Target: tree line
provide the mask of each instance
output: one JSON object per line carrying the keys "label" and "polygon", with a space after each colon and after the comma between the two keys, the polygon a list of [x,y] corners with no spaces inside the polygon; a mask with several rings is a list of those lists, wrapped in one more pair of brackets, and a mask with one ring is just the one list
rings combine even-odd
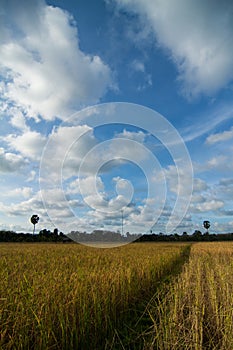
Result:
{"label": "tree line", "polygon": [[58,229],[54,229],[54,231],[46,230],[48,229],[44,229],[39,232],[39,234],[23,233],[17,233],[13,231],[5,230],[1,230],[0,233],[0,242],[52,242],[59,242],[63,243],[70,242],[73,241],[70,239],[65,235],[61,232],[59,234]]}
{"label": "tree line", "polygon": [[72,231],[69,234],[65,235],[61,232],[59,233],[56,227],[53,232],[46,229],[41,230],[39,234],[35,235],[35,226],[39,221],[39,217],[36,213],[29,219],[33,225],[33,233],[17,233],[13,231],[8,231],[4,230],[0,231],[0,242],[60,242],[64,243],[71,242],[97,242],[95,241],[104,242],[171,242],[175,242],[212,241],[233,241],[233,233],[217,234],[209,234],[210,222],[207,220],[203,221],[203,226],[206,231],[203,235],[200,230],[195,230],[193,234],[189,235],[186,231],[181,236],[177,233],[166,235],[162,233],[156,234],[150,231],[150,234],[132,234],[128,232],[124,235],[118,231],[114,232],[107,230],[95,230],[91,233]]}
{"label": "tree line", "polygon": [[233,241],[233,233],[217,234],[211,234],[208,232],[203,233],[199,230],[195,230],[193,234],[188,234],[187,232],[183,232],[183,234],[176,233],[168,235],[161,233],[157,234],[153,233],[147,234],[139,234],[139,235],[127,233],[123,236],[118,232],[107,231],[101,230],[95,230],[91,233],[81,232],[77,231],[73,231],[65,236],[61,231],[60,233],[56,228],[52,231],[45,229],[41,230],[38,234],[24,233],[17,233],[13,231],[4,230],[0,231],[0,242],[57,242],[66,243],[76,241],[76,242],[95,241],[132,242],[189,242],[197,242],[205,241],[209,242],[214,241]]}
{"label": "tree line", "polygon": [[137,242],[200,242],[229,241],[233,241],[233,233],[217,234],[210,234],[206,232],[203,235],[202,232],[198,230],[195,230],[193,234],[190,235],[185,232],[184,231],[182,235],[180,235],[176,233],[168,235],[162,233],[156,234],[155,233],[142,235],[141,237],[137,239]]}

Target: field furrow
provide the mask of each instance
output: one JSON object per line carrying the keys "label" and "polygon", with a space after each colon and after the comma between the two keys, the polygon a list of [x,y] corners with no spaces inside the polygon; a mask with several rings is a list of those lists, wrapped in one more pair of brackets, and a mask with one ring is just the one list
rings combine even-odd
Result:
{"label": "field furrow", "polygon": [[159,349],[162,350],[189,349],[202,350],[233,350],[233,344],[233,242],[198,243],[192,246],[189,261],[184,265],[182,273],[170,284],[166,294],[163,294],[161,298],[151,301],[148,310],[154,325],[150,341],[145,344],[145,350]]}

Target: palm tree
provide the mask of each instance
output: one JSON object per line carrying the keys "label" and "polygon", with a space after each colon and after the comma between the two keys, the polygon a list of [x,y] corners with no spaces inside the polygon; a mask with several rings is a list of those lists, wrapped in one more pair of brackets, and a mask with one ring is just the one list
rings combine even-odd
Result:
{"label": "palm tree", "polygon": [[207,221],[203,221],[203,225],[204,227],[207,231],[208,234],[208,230],[210,227],[210,222],[206,220]]}
{"label": "palm tree", "polygon": [[38,222],[39,220],[39,216],[35,214],[34,215],[33,214],[31,218],[31,222],[34,226],[33,233],[34,236],[35,230],[35,226]]}

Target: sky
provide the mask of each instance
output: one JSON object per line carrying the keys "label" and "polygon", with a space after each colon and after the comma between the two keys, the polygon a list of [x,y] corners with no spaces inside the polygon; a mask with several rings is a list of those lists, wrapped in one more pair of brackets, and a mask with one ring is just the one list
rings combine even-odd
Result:
{"label": "sky", "polygon": [[32,232],[31,216],[36,213],[40,218],[35,231],[57,228],[65,233],[76,231],[92,232],[97,229],[117,231],[134,233],[193,233],[196,229],[205,232],[202,221],[210,220],[210,233],[233,232],[233,48],[232,44],[233,28],[233,4],[231,0],[90,0],[34,0],[0,0],[0,199],[0,230],[13,230],[17,232]]}

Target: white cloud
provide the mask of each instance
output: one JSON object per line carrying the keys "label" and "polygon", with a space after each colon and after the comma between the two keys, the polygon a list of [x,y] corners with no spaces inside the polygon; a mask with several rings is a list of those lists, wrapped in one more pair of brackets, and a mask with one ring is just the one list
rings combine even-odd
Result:
{"label": "white cloud", "polygon": [[217,193],[220,198],[224,199],[225,203],[227,203],[227,201],[230,201],[231,205],[229,206],[232,207],[233,203],[233,179],[231,178],[224,178],[220,180],[215,189]]}
{"label": "white cloud", "polygon": [[138,60],[133,60],[133,62],[131,64],[131,68],[138,72],[140,72],[144,73],[145,71],[145,67],[144,63]]}
{"label": "white cloud", "polygon": [[135,13],[139,14],[145,27],[150,26],[156,37],[159,45],[167,50],[171,58],[176,65],[179,73],[179,79],[183,85],[183,93],[188,97],[192,97],[201,93],[212,94],[224,87],[232,81],[233,77],[233,51],[231,43],[233,31],[232,26],[233,14],[231,1],[218,2],[220,1],[198,0],[194,1],[190,0],[165,1],[161,0],[115,0],[119,7]]}
{"label": "white cloud", "polygon": [[30,182],[35,180],[37,173],[36,175],[36,171],[32,170],[31,170],[27,179],[26,178],[26,182]]}
{"label": "white cloud", "polygon": [[7,192],[7,196],[12,197],[17,197],[30,198],[32,195],[33,191],[31,187],[21,187],[23,188],[18,188],[11,190]]}
{"label": "white cloud", "polygon": [[11,121],[10,121],[12,126],[18,128],[20,130],[25,131],[29,131],[29,129],[27,125],[26,126],[26,121],[24,116],[22,112],[19,110],[15,108],[11,108],[10,110],[10,114],[12,115]]}
{"label": "white cloud", "polygon": [[142,91],[146,89],[151,86],[152,86],[152,78],[150,74],[148,74],[144,76],[145,80],[143,84],[137,86],[137,91]]}
{"label": "white cloud", "polygon": [[116,192],[119,194],[121,194],[128,198],[132,199],[134,191],[133,185],[132,184],[129,180],[122,178],[118,176],[113,178],[113,182],[115,183],[116,187]]}
{"label": "white cloud", "polygon": [[[4,212],[6,216],[28,217],[28,221],[31,215],[35,213],[38,214],[41,220],[40,221],[48,220],[48,216],[53,221],[55,225],[59,220],[64,219],[69,219],[74,217],[71,207],[79,206],[79,202],[76,200],[71,200],[67,199],[61,191],[53,190],[47,190],[47,206],[45,209],[42,199],[43,190],[41,193],[40,191],[29,197],[26,196],[30,190],[21,188],[15,190],[15,196],[22,195],[24,194],[24,197],[27,199],[16,203],[14,201],[10,204],[4,204],[0,202],[0,211]],[[13,190],[12,193],[13,196]]]}
{"label": "white cloud", "polygon": [[130,65],[130,69],[134,72],[132,73],[140,74],[141,76],[141,80],[143,76],[142,84],[141,82],[137,87],[136,86],[137,91],[142,91],[151,86],[152,86],[152,78],[151,74],[147,73],[146,70],[145,65],[142,61],[138,60],[133,60]]}
{"label": "white cloud", "polygon": [[107,158],[116,159],[124,159],[129,160],[136,164],[140,165],[142,167],[142,163],[152,159],[148,159],[153,156],[148,150],[144,144],[145,135],[142,131],[137,133],[124,131],[121,136],[119,133],[116,138],[111,140],[109,143],[109,147],[104,144],[103,153],[103,159],[106,158],[104,154],[104,147],[108,150]]}
{"label": "white cloud", "polygon": [[212,174],[214,169],[216,173],[221,173],[225,175],[223,176],[228,176],[230,171],[231,174],[233,169],[233,164],[231,158],[231,152],[225,154],[224,156],[223,154],[214,156],[212,157],[208,160],[204,161],[201,163],[195,163],[193,162],[195,173],[212,172]]}
{"label": "white cloud", "polygon": [[[193,179],[187,174],[186,168],[182,167],[178,168],[174,165],[169,165],[167,168],[163,169],[163,170],[162,174],[164,174],[169,186],[170,191],[174,193],[178,196],[185,196],[189,194],[190,188],[192,184]],[[159,173],[158,176],[158,181],[161,181],[161,176]],[[157,179],[157,175],[156,173],[156,177]],[[179,170],[179,175],[178,173]]]}
{"label": "white cloud", "polygon": [[11,148],[12,149],[17,151],[21,153],[22,155],[27,157],[33,160],[39,160],[46,142],[46,137],[37,132],[33,131],[27,131],[21,135],[18,136],[11,134],[5,137],[4,140]]}
{"label": "white cloud", "polygon": [[[98,171],[105,172],[109,171],[118,164],[123,164],[127,160],[133,161],[137,164],[144,161],[148,161],[148,150],[142,144],[145,138],[145,134],[142,132],[129,132],[125,130],[121,134],[116,134],[114,139],[107,140],[100,143],[93,133],[93,129],[85,124],[80,126],[62,126],[54,130],[46,147],[43,157],[43,168],[47,167],[47,172],[61,173],[61,169],[65,178],[73,176],[77,176],[77,171],[81,171],[80,176],[95,175]],[[52,158],[54,162],[50,162]]]}
{"label": "white cloud", "polygon": [[[11,6],[5,4],[2,10],[9,23],[3,21],[0,28],[3,35],[1,40],[0,55],[0,73],[5,80],[2,86],[2,96],[9,105],[12,103],[28,116],[36,118],[40,115],[47,120],[53,119],[57,116],[64,117],[76,109],[88,104],[97,102],[112,84],[110,68],[97,56],[87,55],[80,50],[77,27],[71,15],[67,12],[59,8],[45,5],[43,2],[37,1],[30,3],[26,1],[20,3],[21,11],[16,1],[11,1]],[[6,12],[10,10],[10,15]]]}
{"label": "white cloud", "polygon": [[211,231],[213,231],[217,233],[232,233],[233,231],[232,229],[233,225],[233,221],[225,222],[216,222],[216,221],[211,224]]}
{"label": "white cloud", "polygon": [[208,187],[207,183],[203,180],[199,178],[195,178],[193,184],[193,191],[196,192],[202,192],[207,190],[208,188]]}
{"label": "white cloud", "polygon": [[[100,177],[90,176],[79,180],[79,185],[80,191],[83,197],[83,200],[90,208],[102,211],[106,213],[111,213],[116,212],[120,210],[124,207],[131,201],[133,192],[128,187],[125,183],[128,185],[128,182],[122,179],[114,179],[116,182],[116,191],[117,193],[115,197],[109,196],[105,190],[104,185]],[[123,181],[124,183],[123,187],[122,185]]]}
{"label": "white cloud", "polygon": [[115,135],[115,136],[119,138],[123,138],[132,140],[136,141],[140,143],[144,143],[146,135],[144,132],[140,131],[137,132],[127,131],[125,128],[122,133],[119,133]]}
{"label": "white cloud", "polygon": [[216,143],[219,142],[224,142],[229,140],[233,138],[233,126],[231,129],[220,133],[213,134],[207,137],[206,142],[206,143],[211,145]]}
{"label": "white cloud", "polygon": [[85,125],[77,126],[62,126],[53,130],[44,149],[43,157],[41,159],[41,180],[47,182],[51,181],[53,187],[56,180],[60,181],[60,177],[62,173],[63,178],[68,178],[72,176],[76,176],[83,158],[88,152],[97,142],[93,134],[93,129]]}
{"label": "white cloud", "polygon": [[3,149],[5,148],[0,148],[0,172],[7,173],[15,172],[20,171],[23,167],[27,165],[28,163],[22,156],[14,153],[7,152]]}
{"label": "white cloud", "polygon": [[69,186],[68,193],[73,194],[79,194],[81,189],[81,193],[86,196],[87,195],[91,195],[97,192],[103,192],[104,190],[104,185],[101,178],[98,176],[91,176],[91,175],[84,178],[77,179],[71,182]]}
{"label": "white cloud", "polygon": [[211,111],[208,111],[208,115],[206,112],[202,113],[195,114],[190,121],[188,126],[184,127],[180,132],[183,138],[186,143],[192,141],[197,138],[203,135],[208,133],[212,130],[217,128],[219,124],[220,124],[227,120],[232,119],[232,110],[233,106],[231,102],[230,104],[224,102],[224,106],[220,105],[216,107]]}
{"label": "white cloud", "polygon": [[202,203],[206,201],[206,198],[201,194],[194,194],[193,193],[191,202],[194,203],[198,203],[198,204]]}
{"label": "white cloud", "polygon": [[224,202],[219,200],[216,200],[212,199],[214,200],[207,201],[203,203],[199,203],[196,207],[198,211],[203,212],[217,210],[223,207],[224,206]]}
{"label": "white cloud", "polygon": [[227,161],[228,157],[224,155],[221,155],[213,157],[208,161],[207,161],[206,165],[207,167],[207,169],[220,169],[221,171],[222,167],[224,167],[226,168]]}
{"label": "white cloud", "polygon": [[9,205],[5,205],[7,204],[0,203],[0,211],[2,211],[7,215],[12,216],[16,216],[21,217],[21,216],[25,217],[29,217],[35,212],[40,215],[38,216],[46,215],[46,212],[43,205],[40,192],[38,192],[33,196],[29,199],[22,201],[18,203],[12,203]]}
{"label": "white cloud", "polygon": [[161,208],[158,208],[158,205],[155,198],[148,198],[146,200],[145,198],[143,205],[138,206],[136,209],[132,208],[130,213],[129,220],[130,223],[138,233],[138,231],[136,227],[139,226],[139,231],[146,228],[151,228],[151,226],[155,224],[156,220],[156,217],[160,215],[161,213]]}

